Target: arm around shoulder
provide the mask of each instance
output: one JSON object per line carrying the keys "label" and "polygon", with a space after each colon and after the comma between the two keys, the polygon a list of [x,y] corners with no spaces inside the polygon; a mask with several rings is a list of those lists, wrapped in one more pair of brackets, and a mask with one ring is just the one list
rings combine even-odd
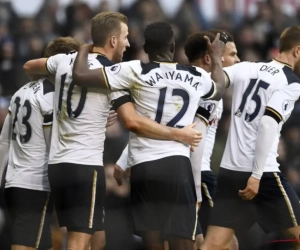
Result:
{"label": "arm around shoulder", "polygon": [[82,45],[79,50],[74,63],[72,75],[73,79],[78,86],[85,87],[104,88],[108,88],[107,83],[107,81],[104,70],[105,69],[101,68],[90,70],[88,64],[87,59],[88,61],[88,55],[92,47],[91,46],[86,44],[87,45]]}

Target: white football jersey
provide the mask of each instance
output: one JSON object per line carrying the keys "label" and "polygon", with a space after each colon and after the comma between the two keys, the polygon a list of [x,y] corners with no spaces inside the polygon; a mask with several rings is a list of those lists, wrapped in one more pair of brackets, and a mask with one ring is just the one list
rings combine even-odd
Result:
{"label": "white football jersey", "polygon": [[[151,62],[145,64],[138,60],[126,62],[103,68],[107,80],[107,84],[112,91],[116,90],[129,89],[134,100],[136,112],[140,115],[147,117],[161,124],[168,126],[181,128],[192,123],[201,97],[209,99],[215,95],[216,89],[215,84],[212,80],[207,72],[200,68],[185,66],[174,63],[167,63]],[[130,132],[128,165],[131,167],[142,162],[155,160],[174,155],[190,156],[189,146],[183,144],[175,141],[157,140],[149,139]]]}
{"label": "white football jersey", "polygon": [[231,118],[231,123],[225,149],[221,163],[221,167],[232,170],[240,171],[251,172],[255,155],[255,148],[258,130],[262,116],[266,113],[274,117],[279,123],[279,129],[270,152],[267,159],[264,171],[267,172],[279,171],[277,160],[277,151],[280,135],[281,128],[283,124],[289,117],[294,107],[295,100],[298,100],[300,93],[300,80],[294,73],[291,67],[273,59],[271,62],[262,63],[243,62],[224,69],[231,85],[233,85],[233,92]]}
{"label": "white football jersey", "polygon": [[[223,110],[223,100],[218,101],[210,100],[201,100],[200,103],[198,110],[196,115],[200,115],[200,117],[207,125],[207,132],[204,150],[203,152],[203,156],[201,162],[201,171],[210,171],[211,169],[210,165],[211,159],[212,154],[215,142],[216,133],[219,121],[221,118]],[[209,117],[207,120],[206,115]]]}
{"label": "white football jersey", "polygon": [[12,117],[12,132],[9,152],[8,165],[6,177],[6,188],[11,187],[17,187],[43,191],[50,191],[50,188],[48,180],[48,161],[49,151],[47,147],[44,135],[43,126],[47,126],[52,124],[53,110],[54,86],[48,79],[41,79],[37,81],[30,82],[18,90],[13,96],[10,103],[9,111]]}
{"label": "white football jersey", "polygon": [[[106,125],[108,114],[110,107],[107,90],[82,88],[76,85],[72,80],[72,72],[73,66],[77,53],[73,53],[66,54],[59,54],[49,58],[47,61],[47,68],[49,72],[55,76],[55,90],[54,113],[49,164],[54,164],[66,162],[67,163],[90,165],[99,165],[103,166],[103,156]],[[93,53],[88,56],[88,64],[91,69],[103,67],[103,65],[110,65],[114,64],[104,56],[96,53]]]}

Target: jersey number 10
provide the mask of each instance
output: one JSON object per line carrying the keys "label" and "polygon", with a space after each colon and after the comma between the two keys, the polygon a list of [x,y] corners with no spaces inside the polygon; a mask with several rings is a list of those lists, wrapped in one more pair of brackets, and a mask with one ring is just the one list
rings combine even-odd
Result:
{"label": "jersey number 10", "polygon": [[[243,112],[248,98],[254,87],[256,86],[256,88],[251,98],[256,104],[255,110],[250,114],[246,112],[245,119],[248,123],[249,122],[253,121],[259,113],[259,112],[261,108],[261,98],[258,93],[260,89],[261,88],[266,90],[269,86],[269,84],[261,80],[257,79],[251,79],[249,84],[243,95],[241,104],[240,105],[238,109],[235,113],[236,116],[241,117],[241,116]],[[257,83],[257,87],[256,85]]]}
{"label": "jersey number 10", "polygon": [[[67,101],[66,99],[67,105],[67,113],[69,117],[73,118],[77,118],[81,113],[84,107],[84,106],[86,99],[87,92],[87,88],[81,88],[81,93],[79,103],[76,109],[76,110],[73,111],[71,105],[71,103],[72,93],[75,86],[75,82],[71,82],[69,88],[67,92]],[[61,83],[59,95],[58,112],[58,117],[59,117],[61,113],[62,103],[63,94],[67,73],[66,73],[61,76]]]}

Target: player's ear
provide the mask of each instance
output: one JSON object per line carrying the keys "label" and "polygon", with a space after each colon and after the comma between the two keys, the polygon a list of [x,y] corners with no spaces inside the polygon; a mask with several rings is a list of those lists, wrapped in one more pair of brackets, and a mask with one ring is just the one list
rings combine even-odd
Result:
{"label": "player's ear", "polygon": [[143,44],[143,48],[146,54],[148,54],[148,49],[146,44]]}
{"label": "player's ear", "polygon": [[300,58],[300,46],[296,46],[294,50],[294,55],[296,58]]}
{"label": "player's ear", "polygon": [[110,45],[113,49],[114,48],[117,46],[117,40],[116,36],[113,36],[111,37],[109,43],[110,41]]}
{"label": "player's ear", "polygon": [[204,60],[207,65],[210,65],[211,63],[211,58],[209,54],[205,54],[204,56]]}

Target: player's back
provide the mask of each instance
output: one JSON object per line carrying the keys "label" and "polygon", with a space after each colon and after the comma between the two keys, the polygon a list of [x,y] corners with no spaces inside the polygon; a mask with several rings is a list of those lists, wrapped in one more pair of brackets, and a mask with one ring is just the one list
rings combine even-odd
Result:
{"label": "player's back", "polygon": [[[105,135],[107,118],[109,110],[109,103],[107,91],[96,89],[90,89],[78,87],[72,79],[72,72],[73,66],[77,53],[71,53],[67,54],[60,54],[49,58],[47,62],[47,67],[51,74],[55,74],[55,93],[54,118],[52,136],[52,141],[50,153],[50,163],[55,164],[65,162],[78,164],[95,165],[103,165],[102,161],[104,146]],[[90,68],[99,68],[103,66],[113,65],[105,56],[95,53],[89,55],[88,62]]]}
{"label": "player's back", "polygon": [[11,100],[9,109],[12,119],[12,138],[10,146],[9,155],[8,168],[6,178],[6,187],[18,187],[39,190],[50,191],[48,180],[48,162],[49,150],[47,147],[44,134],[43,126],[47,126],[52,124],[53,110],[53,102],[54,86],[48,79],[41,79],[37,81],[30,82],[18,90],[13,96]]}
{"label": "player's back", "polygon": [[[241,171],[251,172],[255,153],[255,146],[259,127],[261,119],[265,112],[271,112],[275,119],[285,122],[293,108],[293,104],[289,105],[289,99],[284,94],[279,94],[290,84],[295,83],[299,83],[299,79],[293,72],[290,66],[284,64],[273,59],[272,61],[259,63],[245,62],[224,69],[233,87],[231,122],[227,141],[221,164],[221,167]],[[277,151],[282,123],[281,125],[266,162],[265,171],[271,171],[277,169],[278,165],[276,159],[277,155]],[[276,99],[280,105],[274,103]],[[282,98],[287,98],[283,101]]]}
{"label": "player's back", "polygon": [[[194,67],[186,66],[175,63],[167,63],[151,62],[145,64],[139,61],[132,61],[115,65],[105,70],[109,84],[112,90],[116,90],[122,88],[122,82],[124,82],[124,88],[129,88],[134,99],[136,110],[138,114],[149,118],[161,124],[168,126],[181,128],[192,123],[201,97],[211,98],[215,93],[215,85],[208,74],[203,69]],[[148,161],[162,158],[174,155],[183,155],[189,157],[189,147],[178,142],[148,139],[131,132],[129,147],[129,165],[132,166],[144,161]]]}

